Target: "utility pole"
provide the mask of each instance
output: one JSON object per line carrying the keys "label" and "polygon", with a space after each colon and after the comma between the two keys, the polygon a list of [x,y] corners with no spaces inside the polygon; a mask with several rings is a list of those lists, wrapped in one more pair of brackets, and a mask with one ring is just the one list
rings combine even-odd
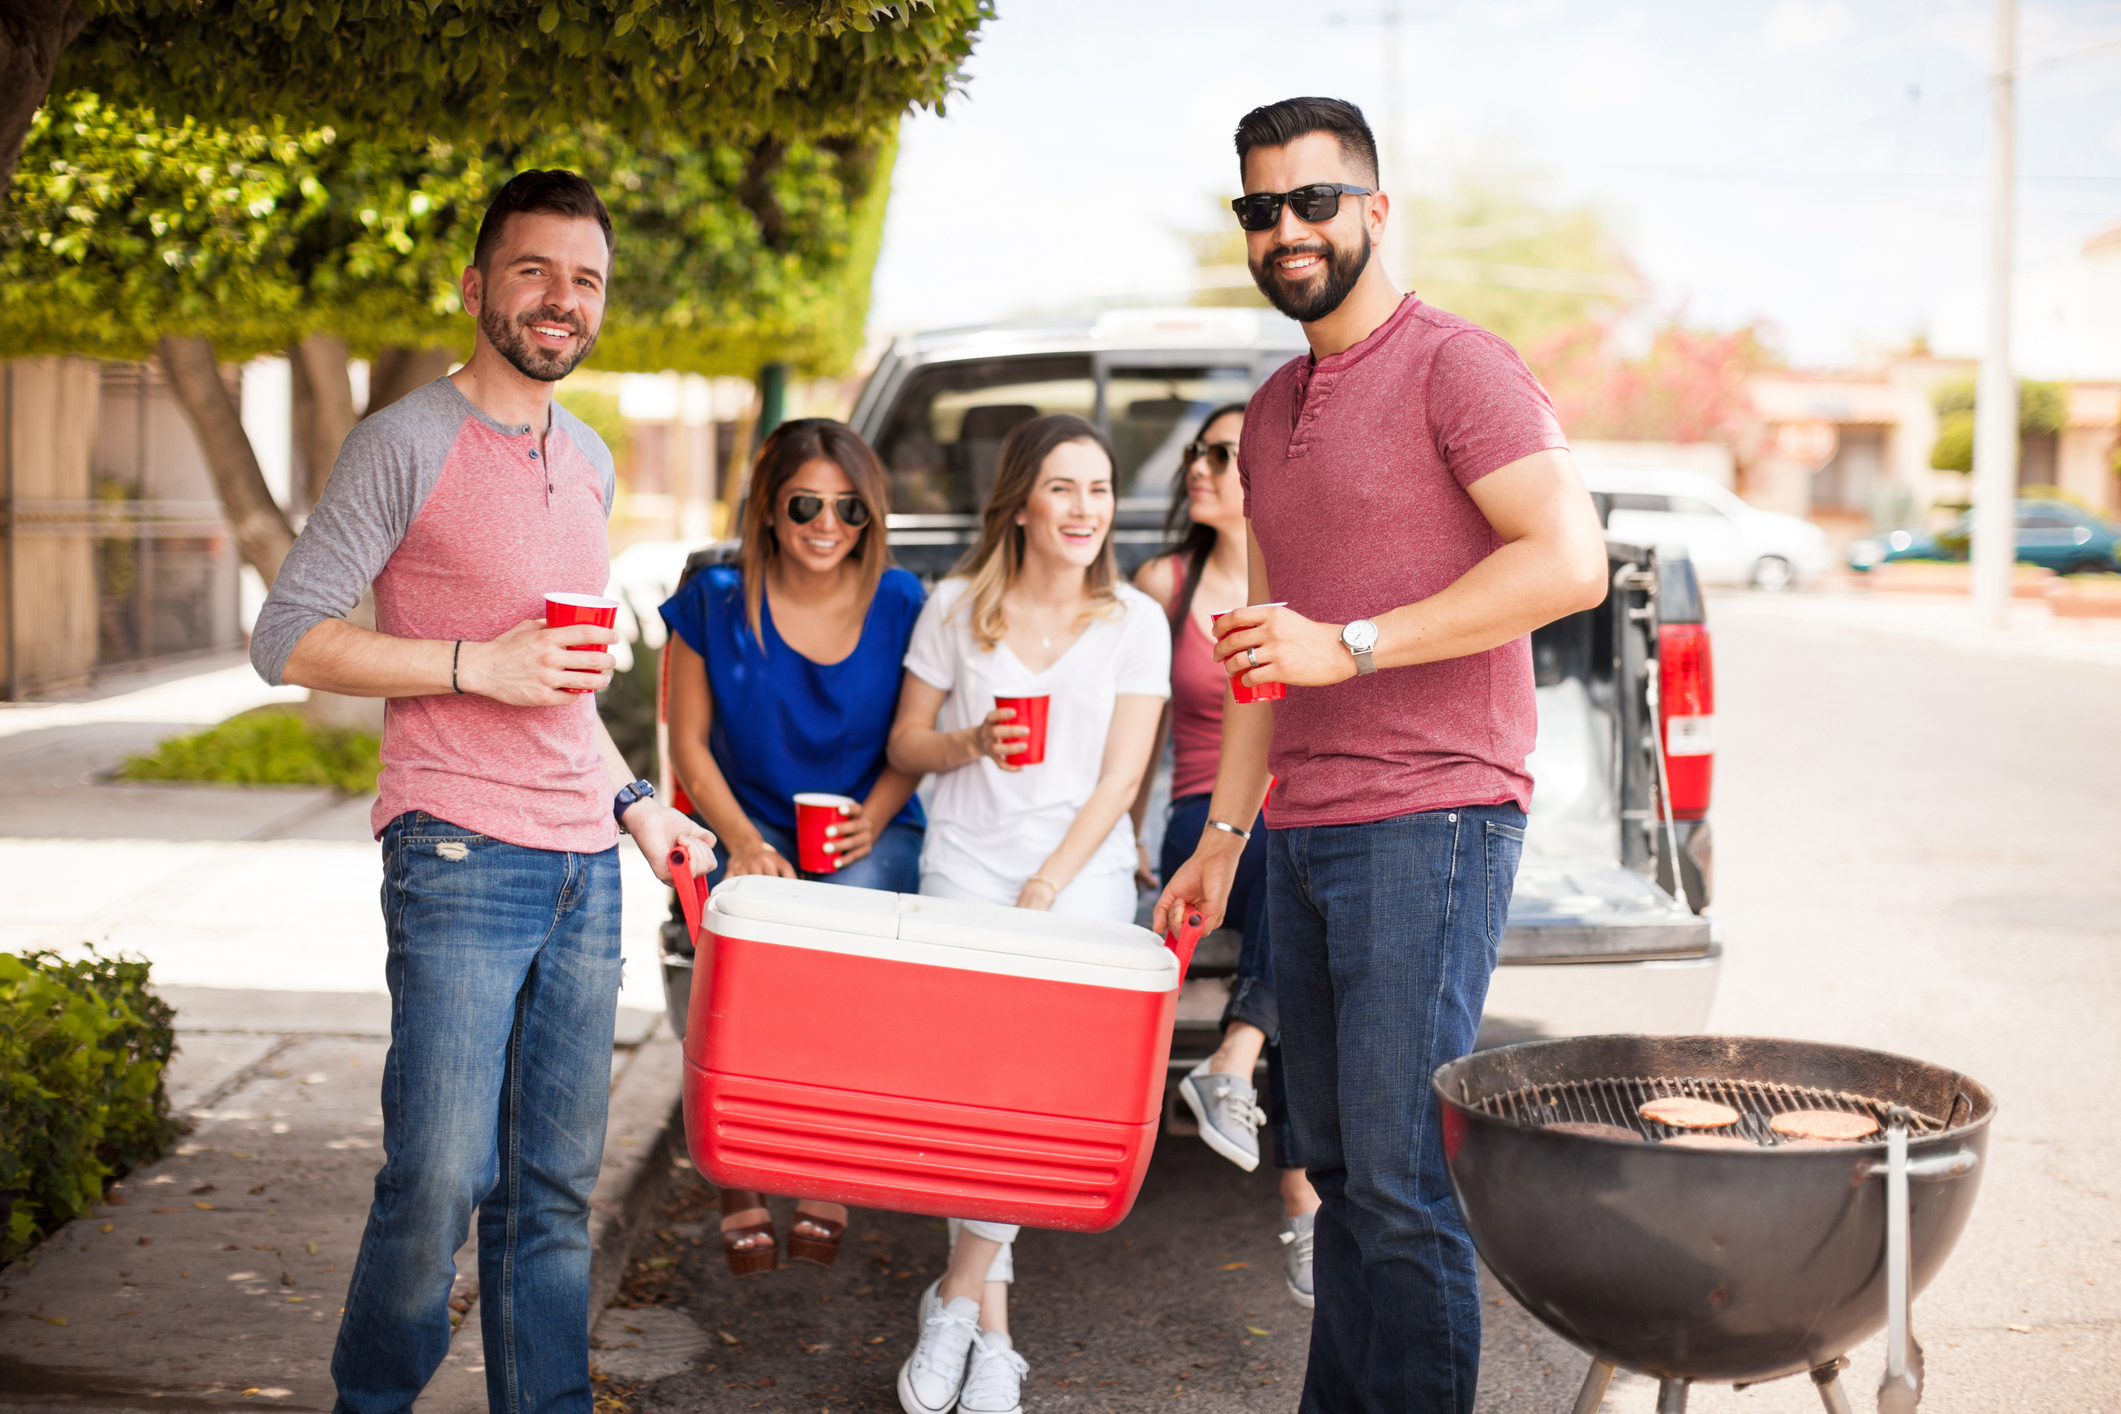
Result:
{"label": "utility pole", "polygon": [[1987,337],[1977,381],[1971,548],[1973,604],[1978,627],[1999,632],[2007,627],[2016,551],[2015,502],[2019,445],[2018,389],[2011,351],[2014,184],[2015,0],[1995,0],[1989,178],[1989,293]]}
{"label": "utility pole", "polygon": [[[1382,13],[1385,102],[1384,138],[1379,163],[1379,186],[1395,202],[1401,197],[1399,182],[1404,174],[1401,146],[1402,107],[1400,77],[1401,6],[1397,3],[1386,3]],[[1404,249],[1411,237],[1402,220],[1388,225],[1386,244]],[[1394,252],[1389,248],[1378,252],[1390,271],[1393,263],[1389,258]]]}

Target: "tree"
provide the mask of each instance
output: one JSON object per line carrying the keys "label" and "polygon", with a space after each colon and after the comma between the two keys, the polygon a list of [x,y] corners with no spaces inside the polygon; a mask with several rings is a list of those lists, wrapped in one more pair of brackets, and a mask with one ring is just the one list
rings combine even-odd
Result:
{"label": "tree", "polygon": [[85,93],[38,115],[0,223],[0,307],[15,350],[161,358],[197,432],[246,560],[270,583],[294,533],[268,491],[217,365],[285,348],[311,411],[299,420],[306,461],[322,475],[353,419],[344,363],[349,352],[372,358],[371,411],[391,396],[393,371],[419,364],[418,349],[464,350],[470,336],[456,287],[488,196],[519,164],[579,169],[604,191],[615,221],[618,261],[596,365],[749,374],[769,357],[811,372],[842,368],[859,346],[896,141],[889,137],[702,147],[622,141],[598,124],[560,132],[520,149],[346,140],[331,129],[295,130],[280,122],[225,129],[193,119],[172,124]]}
{"label": "tree", "polygon": [[97,92],[117,104],[240,127],[267,112],[298,129],[333,128],[347,133],[409,131],[444,141],[523,145],[590,120],[693,145],[874,137],[909,106],[942,103],[993,0],[453,0],[215,0],[210,9],[194,0],[0,0],[0,182],[12,174],[34,112],[51,97]]}
{"label": "tree", "polygon": [[[1932,403],[1939,415],[1939,434],[1933,446],[1930,462],[1933,469],[1971,472],[1973,464],[1976,387],[1974,379],[1946,383],[1935,390]],[[2067,389],[2063,384],[2021,379],[2019,383],[2019,430],[2021,436],[2059,433],[2067,424]]]}
{"label": "tree", "polygon": [[1692,329],[1673,321],[1656,330],[1648,349],[1637,357],[1625,353],[1612,323],[1588,321],[1557,330],[1524,350],[1527,361],[1553,399],[1560,422],[1571,438],[1723,443],[1743,464],[1755,454],[1762,429],[1747,386],[1753,376],[1779,364],[1756,324],[1726,332]]}

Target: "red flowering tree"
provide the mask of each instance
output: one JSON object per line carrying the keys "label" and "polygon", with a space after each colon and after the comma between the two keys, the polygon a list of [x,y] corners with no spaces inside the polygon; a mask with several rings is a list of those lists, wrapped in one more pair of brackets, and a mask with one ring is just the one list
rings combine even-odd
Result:
{"label": "red flowering tree", "polygon": [[1573,437],[1606,440],[1724,443],[1743,464],[1756,452],[1762,429],[1746,384],[1755,374],[1779,365],[1756,323],[1726,333],[1693,329],[1675,321],[1660,327],[1646,351],[1632,358],[1620,349],[1612,323],[1585,321],[1560,330],[1527,347],[1524,355],[1554,401],[1562,426]]}

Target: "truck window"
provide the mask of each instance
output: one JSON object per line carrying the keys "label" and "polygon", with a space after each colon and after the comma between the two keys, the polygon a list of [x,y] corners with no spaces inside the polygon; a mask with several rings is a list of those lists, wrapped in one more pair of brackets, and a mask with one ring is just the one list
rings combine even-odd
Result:
{"label": "truck window", "polygon": [[1095,408],[1095,381],[1088,355],[973,360],[935,365],[916,372],[899,398],[877,449],[892,477],[892,510],[896,513],[978,513],[992,488],[1003,441],[1016,426],[1038,416],[1063,411],[1090,418]]}
{"label": "truck window", "polygon": [[1671,498],[1660,494],[1613,492],[1608,495],[1610,512],[1627,511],[1669,513],[1674,509]]}
{"label": "truck window", "polygon": [[1245,402],[1253,387],[1250,369],[1242,365],[1226,367],[1159,368],[1110,368],[1104,394],[1110,430],[1118,457],[1118,482],[1124,497],[1154,500],[1159,509],[1169,495],[1184,446],[1198,433],[1206,416],[1219,405]]}

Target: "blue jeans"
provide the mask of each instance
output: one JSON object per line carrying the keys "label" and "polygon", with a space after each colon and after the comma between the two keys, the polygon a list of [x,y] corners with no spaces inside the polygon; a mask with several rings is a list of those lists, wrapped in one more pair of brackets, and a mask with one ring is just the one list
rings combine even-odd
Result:
{"label": "blue jeans", "polygon": [[1513,805],[1463,807],[1355,825],[1272,830],[1267,888],[1291,1121],[1298,1156],[1323,1200],[1315,1224],[1315,1315],[1301,1409],[1306,1414],[1471,1414],[1480,1354],[1480,1302],[1474,1250],[1450,1186],[1430,1077],[1436,1067],[1471,1050],[1502,935],[1521,851],[1525,816]]}
{"label": "blue jeans", "polygon": [[509,845],[417,811],[391,821],[382,839],[392,1038],[382,1081],[383,1156],[332,1362],[337,1414],[405,1414],[447,1352],[454,1253],[477,1214],[481,1319],[489,1406],[497,1414],[589,1414],[589,1200],[599,1172],[605,1129],[620,963],[620,876],[616,848],[587,856]]}
{"label": "blue jeans", "polygon": [[[869,853],[842,869],[827,873],[800,873],[802,879],[907,894],[919,893],[919,860],[926,834],[922,828],[902,822],[891,823],[875,836]],[[753,820],[754,827],[775,850],[793,864],[798,858],[795,837],[770,823]],[[727,852],[718,847],[715,852],[715,867],[708,877],[709,888],[720,885],[727,868]]]}
{"label": "blue jeans", "polygon": [[[1267,1067],[1266,1107],[1277,1160],[1284,1167],[1294,1167],[1281,1062],[1279,1043],[1281,1024],[1274,983],[1265,883],[1268,833],[1264,814],[1256,819],[1240,859],[1227,904],[1225,923],[1242,929],[1236,976],[1220,1023],[1226,1031],[1231,1022],[1242,1021],[1257,1027],[1268,1039],[1264,1055]],[[1166,882],[1194,852],[1209,815],[1211,793],[1197,793],[1175,799],[1170,806],[1158,864]]]}

